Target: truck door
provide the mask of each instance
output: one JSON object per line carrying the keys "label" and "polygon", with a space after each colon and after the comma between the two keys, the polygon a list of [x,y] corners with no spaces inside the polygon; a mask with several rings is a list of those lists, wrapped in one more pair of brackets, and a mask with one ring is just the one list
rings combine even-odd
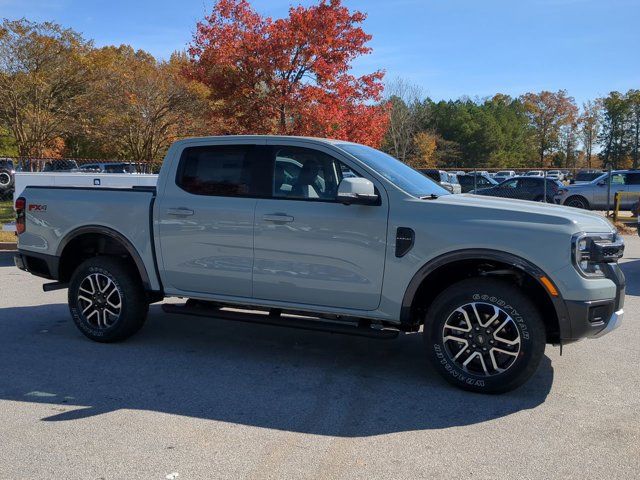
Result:
{"label": "truck door", "polygon": [[162,279],[166,292],[172,294],[182,294],[186,292],[243,297],[252,297],[253,234],[256,199],[264,188],[271,188],[268,184],[263,185],[270,172],[259,170],[266,165],[260,158],[262,147],[253,143],[240,144],[235,140],[233,144],[221,144],[186,147],[183,151],[178,164],[176,177],[168,179],[165,189],[159,197],[157,213],[162,265]]}
{"label": "truck door", "polygon": [[257,200],[254,256],[254,298],[311,305],[368,310],[376,309],[380,301],[385,260],[388,204],[383,188],[372,178],[381,195],[381,205],[345,205],[336,201],[338,184],[344,176],[364,176],[333,156],[330,150],[318,146],[308,147],[280,143],[271,145],[270,164],[271,198]]}
{"label": "truck door", "polygon": [[[607,202],[608,182],[609,180],[608,176],[604,176],[602,180],[596,183],[593,187],[594,191],[592,207],[596,209],[607,209]],[[615,196],[616,192],[627,192],[627,173],[615,172],[611,172],[611,184],[610,191],[609,208],[614,208],[615,202]],[[626,201],[623,196],[623,201]]]}

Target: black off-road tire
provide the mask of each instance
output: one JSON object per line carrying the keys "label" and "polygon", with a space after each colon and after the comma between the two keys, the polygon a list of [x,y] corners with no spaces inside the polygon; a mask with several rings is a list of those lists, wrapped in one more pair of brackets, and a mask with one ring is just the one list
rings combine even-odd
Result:
{"label": "black off-road tire", "polygon": [[[484,277],[477,277],[461,281],[447,288],[434,300],[426,315],[423,333],[428,356],[435,368],[448,382],[462,389],[484,393],[501,393],[515,389],[527,381],[535,372],[543,356],[546,342],[545,328],[540,313],[529,298],[519,289],[503,280]],[[503,371],[486,372],[487,366],[493,371],[492,363],[503,362]],[[469,324],[470,332],[452,330],[450,324],[465,327]],[[518,340],[516,345],[505,345],[501,339],[506,337],[511,342]],[[480,322],[473,323],[472,319],[474,310]],[[469,357],[474,357],[466,367],[462,365]],[[460,310],[464,310],[469,318],[468,322]],[[462,352],[456,348],[464,345],[468,342]],[[493,322],[487,323],[490,318],[496,318]],[[481,321],[487,327],[479,327]],[[482,361],[478,358],[478,354],[484,357]],[[506,326],[499,328],[503,321]],[[493,349],[486,352],[482,348]],[[460,352],[460,358],[454,358]],[[503,353],[509,349],[509,354]]]}
{"label": "black off-road tire", "polygon": [[[92,340],[104,343],[121,341],[133,335],[144,325],[148,312],[148,302],[147,297],[137,273],[125,260],[116,257],[98,256],[84,261],[73,273],[68,291],[68,303],[72,317],[76,325],[83,334]],[[118,305],[119,298],[120,309],[112,308],[113,305]],[[93,302],[92,308],[87,298]],[[112,315],[117,310],[119,316]],[[105,293],[99,293],[104,287]],[[92,286],[95,293],[91,294]]]}

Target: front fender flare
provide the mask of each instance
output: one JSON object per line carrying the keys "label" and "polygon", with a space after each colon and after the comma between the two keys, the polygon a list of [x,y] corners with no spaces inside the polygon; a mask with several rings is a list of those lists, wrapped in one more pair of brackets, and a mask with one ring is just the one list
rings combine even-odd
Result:
{"label": "front fender flare", "polygon": [[560,294],[556,297],[550,295],[540,280],[541,276],[547,276],[544,271],[526,259],[510,253],[488,249],[464,249],[443,254],[429,261],[418,270],[410,282],[405,292],[401,307],[400,322],[403,327],[410,330],[414,330],[417,324],[416,319],[412,317],[412,307],[415,295],[423,281],[432,273],[439,268],[447,264],[463,260],[492,260],[508,264],[526,273],[537,281],[547,294],[552,303],[556,313],[559,325],[561,336],[569,327],[567,308]]}

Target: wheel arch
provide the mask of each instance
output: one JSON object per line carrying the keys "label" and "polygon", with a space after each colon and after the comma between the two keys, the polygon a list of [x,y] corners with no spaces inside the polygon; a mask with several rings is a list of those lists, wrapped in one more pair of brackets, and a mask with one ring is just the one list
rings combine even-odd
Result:
{"label": "wheel arch", "polygon": [[[90,257],[97,254],[106,254],[124,256],[128,257],[134,265],[145,290],[150,291],[152,288],[148,272],[141,256],[131,241],[120,233],[108,227],[96,225],[84,226],[73,230],[65,235],[58,245],[56,255],[59,259],[58,276],[60,281],[64,282],[69,280],[72,273],[81,262]],[[73,249],[82,248],[80,254]],[[86,251],[88,246],[90,250]]]}
{"label": "wheel arch", "polygon": [[404,330],[413,331],[418,329],[429,307],[438,294],[450,285],[466,278],[479,275],[517,277],[521,287],[534,297],[537,307],[541,310],[547,331],[547,342],[558,343],[566,314],[566,307],[558,291],[558,296],[551,296],[540,279],[544,277],[549,278],[541,269],[526,259],[510,253],[488,249],[466,249],[446,253],[431,260],[421,267],[412,278],[405,292],[401,307],[400,323]]}

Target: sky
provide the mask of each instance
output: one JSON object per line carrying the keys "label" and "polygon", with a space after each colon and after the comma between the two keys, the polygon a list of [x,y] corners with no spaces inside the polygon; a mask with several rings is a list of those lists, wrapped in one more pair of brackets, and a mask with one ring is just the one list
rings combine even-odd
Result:
{"label": "sky", "polygon": [[[604,95],[613,90],[640,89],[640,0],[344,0],[346,6],[368,14],[363,29],[374,37],[370,43],[374,52],[355,61],[353,74],[362,74],[381,69],[385,70],[387,81],[399,77],[420,86],[424,95],[437,100],[465,96],[481,98],[500,93],[516,96],[529,91],[566,89],[578,103]],[[160,58],[168,58],[173,51],[184,49],[191,39],[197,22],[210,12],[214,0],[0,0],[0,17],[14,19],[22,17],[37,21],[51,20],[79,31],[98,46],[125,43],[148,51]],[[307,0],[249,0],[257,12],[274,17],[285,16],[290,5],[315,3]]]}

